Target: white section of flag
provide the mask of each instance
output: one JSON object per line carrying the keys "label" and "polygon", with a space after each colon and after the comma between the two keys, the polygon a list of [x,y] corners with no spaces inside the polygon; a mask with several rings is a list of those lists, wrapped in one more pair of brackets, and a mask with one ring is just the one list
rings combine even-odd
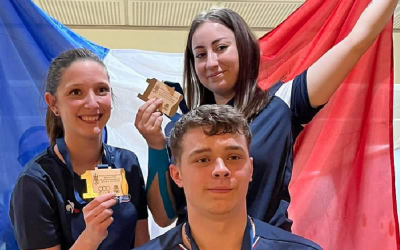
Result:
{"label": "white section of flag", "polygon": [[[104,61],[107,67],[109,73],[112,90],[114,97],[111,117],[107,125],[108,137],[107,141],[110,145],[128,149],[132,151],[138,156],[144,177],[145,181],[147,180],[148,165],[148,148],[144,139],[134,126],[135,119],[137,111],[144,102],[137,97],[139,93],[143,93],[147,86],[146,78],[152,78],[182,83],[183,59],[183,54],[154,52],[137,50],[110,50]],[[154,222],[149,211],[149,227],[151,238],[153,238],[168,230],[169,228],[164,229],[157,226]],[[163,123],[163,127],[169,122],[168,118],[164,116]]]}

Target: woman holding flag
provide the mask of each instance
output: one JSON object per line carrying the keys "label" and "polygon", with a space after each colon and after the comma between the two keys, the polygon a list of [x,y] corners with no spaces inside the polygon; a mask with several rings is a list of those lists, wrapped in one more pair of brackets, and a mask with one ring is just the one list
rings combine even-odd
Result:
{"label": "woman holding flag", "polygon": [[[291,81],[284,84],[278,82],[266,91],[262,91],[257,84],[259,70],[260,54],[258,43],[245,22],[237,13],[227,9],[213,9],[197,16],[192,23],[189,33],[184,58],[184,79],[185,97],[189,109],[206,104],[229,104],[240,110],[249,121],[254,140],[251,145],[250,153],[254,160],[254,171],[253,180],[250,184],[247,201],[249,215],[289,231],[292,223],[288,218],[287,210],[290,200],[288,189],[293,167],[293,144],[303,128],[329,100],[362,56],[373,43],[390,19],[399,0],[375,0],[366,8],[347,37],[330,49],[310,67]],[[150,100],[141,107],[137,115],[135,125],[147,141],[149,148],[149,174],[147,187],[149,200],[149,206],[157,223],[162,226],[170,225],[177,216],[184,220],[185,208],[183,193],[172,184],[168,176],[168,168],[171,161],[168,152],[168,142],[161,129],[162,114],[156,111],[163,100]]]}

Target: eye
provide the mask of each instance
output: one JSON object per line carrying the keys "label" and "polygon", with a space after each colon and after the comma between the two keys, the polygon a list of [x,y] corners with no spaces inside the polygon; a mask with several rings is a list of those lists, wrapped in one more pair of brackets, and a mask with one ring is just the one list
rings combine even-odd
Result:
{"label": "eye", "polygon": [[229,47],[225,45],[220,45],[217,47],[217,51],[222,51],[227,49]]}
{"label": "eye", "polygon": [[242,159],[242,157],[238,155],[232,155],[228,157],[228,160],[238,160]]}
{"label": "eye", "polygon": [[81,91],[78,89],[74,89],[68,93],[70,94],[68,95],[76,96],[81,94]]}
{"label": "eye", "polygon": [[205,163],[210,162],[210,159],[205,157],[201,158],[198,159],[194,161],[197,163]]}
{"label": "eye", "polygon": [[99,89],[99,93],[102,94],[108,94],[106,93],[110,92],[110,88],[108,87],[100,87]]}
{"label": "eye", "polygon": [[195,55],[196,56],[194,57],[199,59],[204,57],[205,55],[205,53],[198,53]]}

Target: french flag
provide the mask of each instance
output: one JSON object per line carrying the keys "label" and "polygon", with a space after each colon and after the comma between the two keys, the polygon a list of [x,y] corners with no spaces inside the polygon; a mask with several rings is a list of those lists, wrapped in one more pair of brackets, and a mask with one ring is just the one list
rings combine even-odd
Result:
{"label": "french flag", "polygon": [[[357,65],[325,107],[305,129],[297,140],[294,172],[290,188],[292,199],[289,215],[294,221],[293,232],[315,241],[328,250],[351,249],[371,249],[390,250],[399,249],[399,232],[395,194],[393,152],[393,58],[392,23],[390,23]],[[1,0],[0,15],[0,197],[0,248],[17,249],[8,213],[10,196],[15,182],[24,164],[48,146],[44,125],[44,118],[46,107],[43,97],[45,76],[51,60],[66,50],[81,47],[90,49],[103,59],[108,69],[111,80],[112,90],[115,96],[111,118],[104,133],[104,139],[108,144],[133,150],[138,156],[146,180],[147,173],[147,145],[134,126],[136,112],[143,102],[136,96],[147,88],[146,78],[153,78],[176,82],[182,82],[183,54],[153,52],[137,50],[112,50],[99,46],[76,34],[60,23],[46,14],[30,0]],[[279,79],[290,80],[307,68],[335,44],[346,36],[370,0],[311,0],[306,2],[285,21],[260,39],[262,53],[259,83],[262,88],[267,88]],[[162,231],[151,223],[152,238]]]}

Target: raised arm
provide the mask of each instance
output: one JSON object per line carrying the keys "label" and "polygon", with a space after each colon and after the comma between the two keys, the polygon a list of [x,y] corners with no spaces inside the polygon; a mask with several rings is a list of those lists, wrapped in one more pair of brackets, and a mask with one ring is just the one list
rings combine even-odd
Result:
{"label": "raised arm", "polygon": [[176,219],[176,213],[173,204],[173,196],[170,188],[169,171],[170,160],[166,146],[166,139],[161,128],[162,118],[162,114],[156,111],[158,106],[162,104],[162,100],[149,100],[139,109],[135,121],[135,126],[145,139],[149,147],[149,165],[147,183],[146,187],[148,204],[150,210],[156,223],[161,227],[165,227],[171,224]]}
{"label": "raised arm", "polygon": [[309,68],[307,78],[307,83],[309,98],[311,105],[315,107],[325,104],[344,80],[356,64],[361,57],[370,47],[386,25],[392,16],[398,0],[374,0],[364,11],[348,36],[332,48],[325,54],[314,64]]}

